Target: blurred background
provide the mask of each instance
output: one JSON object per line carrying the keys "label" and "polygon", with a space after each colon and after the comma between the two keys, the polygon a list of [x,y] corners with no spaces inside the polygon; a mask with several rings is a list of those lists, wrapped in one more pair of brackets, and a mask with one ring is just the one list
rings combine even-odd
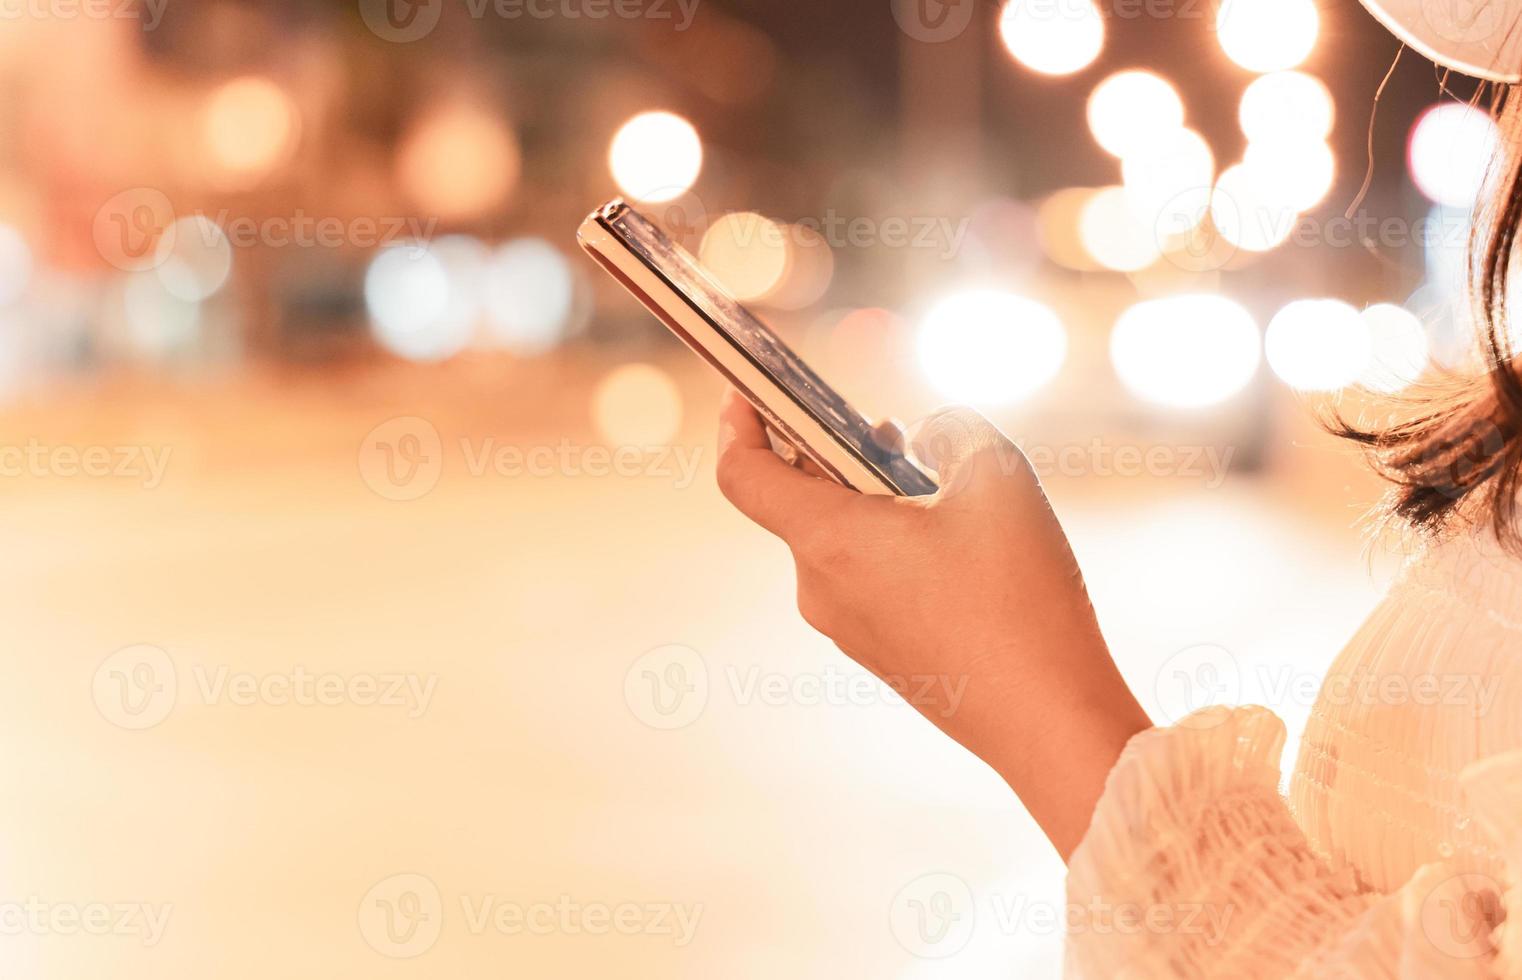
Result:
{"label": "blurred background", "polygon": [[973,403],[1020,440],[1048,483],[1124,672],[1160,723],[1212,700],[1270,704],[1296,733],[1336,650],[1372,606],[1400,556],[1363,521],[1381,491],[1355,454],[1318,431],[1317,409],[1368,412],[1414,383],[1473,368],[1462,276],[1470,210],[1499,137],[1469,88],[1400,46],[1350,0],[836,0],[828,5],[721,0],[412,0],[241,3],[203,0],[4,0],[0,24],[0,504],[5,790],[0,796],[0,971],[7,977],[328,977],[1056,977],[1064,918],[1061,863],[1004,785],[798,620],[788,555],[726,506],[711,485],[718,380],[575,249],[579,219],[614,194],[636,201],[870,415],[913,419],[944,402]]}

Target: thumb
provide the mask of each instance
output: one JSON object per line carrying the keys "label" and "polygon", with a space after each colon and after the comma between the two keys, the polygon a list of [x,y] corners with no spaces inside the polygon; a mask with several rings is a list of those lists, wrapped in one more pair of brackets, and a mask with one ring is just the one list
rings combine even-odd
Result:
{"label": "thumb", "polygon": [[915,458],[935,472],[940,489],[936,497],[945,498],[1001,485],[1006,478],[1015,477],[1034,481],[1034,474],[1023,452],[994,424],[975,410],[963,406],[938,410],[913,428],[908,440]]}

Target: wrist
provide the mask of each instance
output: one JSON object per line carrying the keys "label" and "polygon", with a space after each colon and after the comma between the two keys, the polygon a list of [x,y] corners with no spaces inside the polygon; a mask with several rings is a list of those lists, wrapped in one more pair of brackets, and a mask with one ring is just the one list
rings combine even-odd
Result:
{"label": "wrist", "polygon": [[1052,697],[1035,706],[1021,725],[1011,727],[984,758],[1012,788],[1066,861],[1086,832],[1109,775],[1129,739],[1153,725],[1117,674],[1115,686],[1097,695],[1091,690],[1078,697]]}

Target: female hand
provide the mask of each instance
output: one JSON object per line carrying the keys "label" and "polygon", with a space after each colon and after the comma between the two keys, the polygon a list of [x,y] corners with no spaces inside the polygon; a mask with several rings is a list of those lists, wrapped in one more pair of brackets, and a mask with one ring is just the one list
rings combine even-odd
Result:
{"label": "female hand", "polygon": [[1083,836],[1109,770],[1127,739],[1150,724],[1113,665],[1068,542],[1027,459],[996,427],[969,409],[945,412],[931,418],[916,443],[936,469],[941,491],[924,499],[862,494],[790,466],[771,450],[761,416],[732,389],[722,408],[717,472],[720,489],[735,506],[790,546],[797,569],[799,610],[808,622],[905,697],[918,711],[997,770],[1016,791],[1065,859]]}

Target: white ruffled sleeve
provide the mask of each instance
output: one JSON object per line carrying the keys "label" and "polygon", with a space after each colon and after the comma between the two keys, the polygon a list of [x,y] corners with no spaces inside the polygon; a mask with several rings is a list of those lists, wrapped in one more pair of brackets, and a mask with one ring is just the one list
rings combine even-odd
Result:
{"label": "white ruffled sleeve", "polygon": [[[1361,890],[1350,869],[1335,873],[1312,850],[1277,788],[1285,726],[1268,709],[1215,707],[1191,715],[1177,726],[1143,731],[1129,742],[1111,773],[1086,835],[1069,862],[1068,976],[1090,980],[1121,978],[1461,977],[1494,976],[1489,907],[1470,891],[1473,882],[1429,865],[1398,892],[1384,897]],[[1445,915],[1470,915],[1474,921],[1456,930],[1439,928]]]}

